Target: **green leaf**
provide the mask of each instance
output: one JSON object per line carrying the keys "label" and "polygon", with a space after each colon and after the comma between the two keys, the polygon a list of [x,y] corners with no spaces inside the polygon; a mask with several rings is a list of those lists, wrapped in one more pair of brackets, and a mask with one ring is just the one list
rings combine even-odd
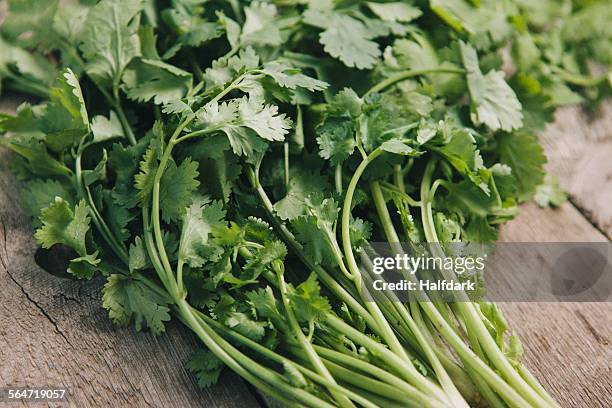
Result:
{"label": "green leaf", "polygon": [[473,42],[482,44],[483,48],[491,45],[491,42],[498,43],[510,36],[512,32],[512,27],[510,24],[507,9],[503,4],[494,0],[481,0],[476,2],[464,0],[431,0],[430,3],[431,10],[435,12],[444,22],[457,31],[470,34]]}
{"label": "green leaf", "polygon": [[141,55],[137,24],[130,24],[135,17],[142,9],[143,5],[140,0],[103,0],[91,9],[87,17],[81,37],[82,41],[80,47],[86,62],[85,70],[95,81],[104,86],[117,86],[125,68],[132,59]]}
{"label": "green leaf", "polygon": [[492,130],[500,130],[510,131],[522,127],[522,120],[521,105],[512,89],[505,81],[503,72],[491,70],[484,76],[480,70],[476,50],[470,45],[460,41],[459,43],[464,66],[466,71],[467,79],[472,105],[472,121],[477,124],[484,124]]}
{"label": "green leaf", "polygon": [[139,191],[135,187],[134,177],[139,172],[139,161],[147,149],[150,142],[150,137],[142,137],[136,145],[126,147],[118,143],[114,144],[110,152],[108,164],[116,174],[115,185],[113,189],[113,198],[119,204],[128,208],[134,208],[142,197],[138,195]]}
{"label": "green leaf", "polygon": [[82,93],[78,80],[70,68],[66,68],[59,76],[54,86],[51,88],[49,97],[51,101],[47,104],[43,115],[40,119],[40,129],[47,134],[45,140],[45,142],[50,149],[57,152],[62,151],[80,141],[89,131],[89,120]]}
{"label": "green leaf", "polygon": [[245,20],[240,37],[240,42],[243,46],[247,45],[270,46],[281,46],[282,40],[279,28],[274,24],[277,16],[277,10],[274,4],[259,2],[253,2],[244,8]]}
{"label": "green leaf", "polygon": [[492,242],[496,241],[498,237],[498,233],[496,229],[491,226],[484,217],[473,217],[468,223],[463,232],[463,240],[468,242],[477,243],[483,243]]}
{"label": "green leaf", "polygon": [[329,85],[325,82],[310,77],[301,73],[299,69],[291,67],[277,61],[266,62],[261,72],[266,75],[272,78],[279,86],[294,90],[298,88],[303,88],[312,92],[326,89]]}
{"label": "green leaf", "polygon": [[196,375],[198,381],[198,385],[202,388],[207,388],[217,383],[219,377],[224,365],[213,353],[208,350],[198,350],[191,356],[190,360],[186,363],[185,368]]}
{"label": "green leaf", "polygon": [[60,197],[55,197],[54,202],[42,210],[40,218],[43,226],[37,230],[35,234],[37,241],[41,244],[43,248],[49,248],[56,244],[64,244],[74,249],[79,255],[83,256],[87,255],[87,252],[85,240],[89,227],[90,220],[85,202],[82,200],[77,204],[73,212],[68,202]]}
{"label": "green leaf", "polygon": [[537,137],[527,132],[518,132],[511,134],[502,134],[498,135],[497,139],[500,156],[500,162],[506,164],[512,168],[512,176],[516,181],[516,185],[518,189],[517,196],[520,201],[526,201],[530,199],[535,192],[537,187],[543,182],[545,173],[544,166],[547,160],[543,150],[538,141]]}
{"label": "green leaf", "polygon": [[283,243],[277,240],[274,240],[263,243],[264,247],[256,251],[253,256],[246,263],[243,272],[251,279],[255,279],[262,273],[271,266],[272,263],[276,261],[283,261],[287,253],[287,249]]}
{"label": "green leaf", "polygon": [[250,155],[255,151],[261,150],[265,145],[254,136],[258,136],[268,141],[283,141],[291,126],[291,121],[282,114],[278,115],[278,107],[273,105],[265,105],[261,99],[254,97],[245,97],[221,103],[210,103],[197,112],[198,125],[204,128],[221,131],[226,134],[235,154],[240,155]]}
{"label": "green leaf", "polygon": [[91,129],[93,136],[93,143],[98,143],[105,142],[112,139],[125,137],[123,128],[115,112],[111,110],[108,118],[102,115],[98,115],[93,118],[91,124]]}
{"label": "green leaf", "polygon": [[55,201],[55,197],[59,197],[66,201],[71,207],[75,201],[74,192],[67,185],[56,180],[48,179],[35,179],[26,183],[25,187],[21,192],[21,204],[26,213],[31,216],[35,227],[40,226],[39,216],[42,210],[47,207]]}
{"label": "green leaf", "polygon": [[188,72],[161,61],[148,59],[137,59],[124,71],[122,79],[128,98],[142,103],[152,101],[157,105],[164,104],[183,97],[192,86],[192,75]]}
{"label": "green leaf", "polygon": [[124,326],[134,321],[136,330],[140,331],[145,328],[149,328],[153,334],[159,335],[165,331],[165,322],[170,321],[169,306],[171,300],[165,292],[154,290],[150,284],[140,278],[114,274],[108,277],[103,289],[103,307],[108,310],[110,319],[116,324]]}
{"label": "green leaf", "polygon": [[319,41],[324,46],[324,50],[333,57],[340,59],[347,67],[354,67],[358,69],[371,69],[376,63],[381,53],[376,42],[371,40],[374,36],[361,21],[346,15],[331,11],[322,11],[310,9],[303,14],[304,21],[306,24],[325,29],[319,36]]}
{"label": "green leaf", "polygon": [[290,302],[297,319],[302,322],[316,321],[324,314],[331,312],[331,307],[327,298],[320,295],[320,287],[314,273],[312,273],[307,280],[302,283],[293,291],[289,295]]}
{"label": "green leaf", "polygon": [[386,21],[401,22],[409,22],[419,17],[423,14],[421,10],[408,4],[399,2],[381,3],[368,2],[367,4],[374,14],[375,14],[380,18]]}
{"label": "green leaf", "polygon": [[185,213],[185,208],[191,204],[193,198],[193,194],[199,185],[198,176],[198,164],[187,158],[177,167],[174,161],[170,161],[166,169],[163,174],[160,185],[160,206],[162,213],[162,218],[167,222],[178,220]]}
{"label": "green leaf", "polygon": [[211,252],[210,247],[210,236],[214,228],[225,226],[224,218],[225,214],[222,203],[218,201],[208,204],[209,201],[205,199],[197,199],[194,203],[189,206],[183,216],[182,225],[182,229],[178,252],[179,260],[186,262],[188,265],[195,268],[203,266]]}
{"label": "green leaf", "polygon": [[559,181],[556,177],[549,174],[545,174],[544,182],[537,187],[534,197],[535,202],[542,208],[552,208],[560,206],[567,201],[567,192],[560,186]]}
{"label": "green leaf", "polygon": [[380,147],[383,150],[392,153],[405,156],[417,156],[420,154],[401,140],[397,139],[391,139],[382,143]]}
{"label": "green leaf", "polygon": [[197,47],[213,39],[220,37],[223,33],[223,28],[221,24],[205,20],[196,12],[185,7],[177,7],[162,11],[162,18],[179,36],[180,43],[192,47]]}
{"label": "green leaf", "polygon": [[285,197],[274,204],[274,209],[282,220],[291,220],[305,214],[307,208],[307,204],[306,200],[309,194],[313,192],[321,192],[325,190],[326,184],[324,178],[317,174],[309,172],[301,172],[292,176],[290,180],[287,193]]}
{"label": "green leaf", "polygon": [[132,272],[139,270],[143,270],[151,267],[151,265],[145,245],[143,240],[139,235],[135,239],[134,243],[130,245],[129,252],[129,260],[128,264],[130,272],[134,273]]}

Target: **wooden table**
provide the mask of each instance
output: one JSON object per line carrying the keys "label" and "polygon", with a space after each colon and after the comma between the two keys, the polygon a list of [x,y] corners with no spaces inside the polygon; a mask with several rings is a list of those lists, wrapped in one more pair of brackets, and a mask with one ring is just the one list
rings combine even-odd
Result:
{"label": "wooden table", "polygon": [[[8,151],[0,150],[0,386],[67,386],[71,391],[68,407],[258,407],[267,403],[234,374],[226,370],[216,386],[202,391],[182,365],[199,344],[193,335],[176,323],[171,323],[165,335],[158,338],[148,333],[136,333],[130,328],[116,328],[110,322],[101,306],[100,293],[101,281],[79,282],[57,278],[41,270],[32,260],[36,247],[30,221],[19,208],[18,184],[7,169]],[[549,169],[558,176],[571,195],[571,201],[557,210],[541,210],[530,204],[524,205],[519,216],[502,229],[502,239],[506,241],[606,241],[612,237],[612,105],[606,105],[600,118],[588,122],[578,109],[567,108],[557,113],[557,121],[542,137],[550,159]],[[511,325],[520,335],[524,343],[526,364],[563,407],[612,407],[612,303],[553,304],[549,303],[507,303],[502,306]],[[12,109],[14,104],[0,101],[0,110]]]}

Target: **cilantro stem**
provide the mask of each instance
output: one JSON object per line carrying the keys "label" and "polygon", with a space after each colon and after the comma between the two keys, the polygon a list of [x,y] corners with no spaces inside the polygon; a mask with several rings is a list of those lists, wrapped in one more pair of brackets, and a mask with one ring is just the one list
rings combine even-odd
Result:
{"label": "cilantro stem", "polygon": [[342,194],[343,190],[342,175],[342,164],[338,163],[335,168],[335,185],[336,191],[338,194]]}
{"label": "cilantro stem", "polygon": [[[495,387],[508,403],[515,407],[526,407],[530,406],[524,398],[520,395],[501,378],[468,347],[431,302],[424,301],[419,303],[437,329],[466,364],[470,365],[475,370],[483,374],[483,376],[488,383]],[[390,218],[382,215],[383,228],[387,237],[390,242],[396,242],[398,237],[392,224],[385,221],[386,220],[390,221]],[[429,178],[431,181],[431,173]],[[432,160],[431,163],[436,163]]]}
{"label": "cilantro stem", "polygon": [[[223,325],[200,312],[196,311],[198,316],[216,330],[226,336],[250,348],[265,357],[280,364],[291,364],[307,377],[320,384],[335,391],[345,393],[349,398],[362,405],[373,408],[376,406],[358,394],[349,390],[334,382],[330,382],[322,376],[311,370],[265,347],[243,335]],[[300,349],[295,351],[300,353],[304,351]],[[374,366],[370,365],[370,367],[377,368]]]}
{"label": "cilantro stem", "polygon": [[[415,385],[419,390],[427,395],[434,396],[440,396],[440,390],[437,385],[428,378],[423,376],[416,369],[410,360],[407,360],[410,364],[406,364],[406,360],[396,358],[397,354],[388,349],[384,346],[349,325],[334,315],[328,314],[325,317],[325,321],[328,325],[341,333],[344,333],[347,337],[370,350],[405,379]],[[439,401],[444,403],[444,400]]]}
{"label": "cilantro stem", "polygon": [[[518,374],[501,351],[482,322],[474,307],[473,303],[469,302],[464,293],[464,299],[461,299],[455,304],[465,321],[468,330],[475,334],[479,344],[484,350],[487,356],[504,377],[515,389],[519,391],[526,401],[538,407],[552,406]],[[433,220],[431,180],[435,169],[436,160],[432,160],[427,164],[421,184],[422,222],[427,240],[429,243],[439,243]],[[443,257],[440,248],[438,256]],[[442,272],[447,274],[443,267]],[[435,246],[432,250],[436,250]]]}
{"label": "cilantro stem", "polygon": [[[272,267],[276,270],[281,297],[290,326],[300,345],[307,355],[310,362],[318,373],[331,383],[335,383],[334,379],[321,360],[313,348],[311,343],[306,338],[296,318],[287,296],[287,287],[283,277],[282,269],[277,264]],[[330,392],[341,407],[354,407],[354,406],[347,397],[335,391],[330,390]]]}
{"label": "cilantro stem", "polygon": [[10,86],[16,91],[20,91],[43,98],[47,98],[49,95],[49,88],[41,83],[31,80],[24,76],[18,76],[7,70],[7,71],[2,73],[11,80]]}
{"label": "cilantro stem", "polygon": [[289,144],[286,140],[283,144],[284,172],[284,182],[285,192],[288,192],[289,186],[290,175],[289,158]]}
{"label": "cilantro stem", "polygon": [[420,69],[402,71],[380,82],[368,90],[364,95],[364,97],[370,95],[370,94],[379,92],[396,83],[412,77],[429,74],[443,73],[456,74],[462,74],[466,72],[462,69],[456,68],[445,68],[440,67],[436,68]]}
{"label": "cilantro stem", "polygon": [[[218,335],[202,319],[197,316],[197,312],[182,298],[177,304],[181,315],[184,319],[186,323],[211,351],[224,363],[234,371],[254,385],[275,398],[279,397],[284,401],[291,403],[283,394],[290,395],[308,406],[319,408],[334,408],[332,405],[309,393],[299,388],[295,388],[286,383],[271,370],[257,363],[243,354],[233,346]],[[284,393],[282,394],[272,388],[267,383],[271,384]],[[254,373],[255,373],[265,381],[260,380]]]}

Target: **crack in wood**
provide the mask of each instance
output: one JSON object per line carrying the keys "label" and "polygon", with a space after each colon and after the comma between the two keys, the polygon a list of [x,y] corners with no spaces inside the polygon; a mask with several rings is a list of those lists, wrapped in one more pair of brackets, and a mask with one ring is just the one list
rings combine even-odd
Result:
{"label": "crack in wood", "polygon": [[7,241],[8,239],[7,230],[4,218],[0,216],[0,224],[2,227],[2,237],[4,257],[0,252],[0,263],[8,277],[14,282],[28,301],[36,307],[41,313],[54,327],[56,332],[72,347],[74,347],[65,334],[59,327],[58,323],[54,320],[38,302],[30,296],[23,286],[13,275],[10,271],[8,265],[8,258]]}
{"label": "crack in wood", "polygon": [[607,338],[599,333],[590,322],[587,318],[580,310],[576,310],[575,313],[583,322],[585,325],[587,329],[593,336],[598,343],[604,346],[608,346],[609,342]]}

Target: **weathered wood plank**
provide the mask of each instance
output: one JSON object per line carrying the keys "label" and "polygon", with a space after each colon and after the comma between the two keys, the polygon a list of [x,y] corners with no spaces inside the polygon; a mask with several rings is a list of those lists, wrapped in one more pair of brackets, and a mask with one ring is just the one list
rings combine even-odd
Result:
{"label": "weathered wood plank", "polygon": [[32,261],[36,247],[30,222],[19,208],[18,184],[7,169],[7,149],[0,149],[0,300],[0,386],[67,386],[70,391],[69,403],[60,405],[74,407],[199,407],[204,406],[227,407],[255,407],[259,405],[242,380],[228,370],[223,374],[218,385],[208,390],[200,390],[193,377],[182,367],[190,354],[200,346],[196,338],[177,323],[170,324],[165,335],[157,338],[149,333],[135,333],[132,328],[115,328],[101,307],[100,292],[102,281],[80,282],[58,278],[43,271]]}
{"label": "weathered wood plank", "polygon": [[549,160],[547,167],[550,172],[559,177],[562,186],[568,190],[571,200],[591,222],[606,234],[608,238],[612,238],[612,169],[612,101],[607,101],[591,118],[580,107],[565,107],[558,110],[555,116],[555,120],[540,137]]}
{"label": "weathered wood plank", "polygon": [[[525,348],[525,360],[527,366],[563,407],[579,408],[608,407],[612,405],[612,303],[502,303],[502,307],[511,325],[518,333]],[[501,237],[504,242],[590,242],[607,241],[606,237],[594,228],[569,202],[557,210],[542,210],[530,204],[522,207],[519,216],[502,228]]]}

